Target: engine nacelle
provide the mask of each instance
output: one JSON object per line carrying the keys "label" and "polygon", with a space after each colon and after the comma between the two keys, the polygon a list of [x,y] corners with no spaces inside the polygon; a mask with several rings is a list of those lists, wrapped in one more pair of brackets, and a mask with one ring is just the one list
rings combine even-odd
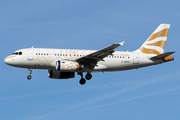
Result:
{"label": "engine nacelle", "polygon": [[61,71],[59,70],[64,71],[77,70],[82,70],[84,67],[85,66],[78,63],[79,62],[67,61],[62,61],[58,60],[56,63],[56,70]]}
{"label": "engine nacelle", "polygon": [[48,74],[49,78],[59,79],[63,79],[74,78],[75,77],[75,73],[73,72],[62,72],[55,70],[48,70]]}

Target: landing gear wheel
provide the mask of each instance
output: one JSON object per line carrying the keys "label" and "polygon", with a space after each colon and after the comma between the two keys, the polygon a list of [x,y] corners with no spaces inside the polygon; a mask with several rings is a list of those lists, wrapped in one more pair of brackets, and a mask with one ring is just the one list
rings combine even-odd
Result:
{"label": "landing gear wheel", "polygon": [[31,75],[28,75],[27,78],[29,80],[32,78]]}
{"label": "landing gear wheel", "polygon": [[92,75],[89,73],[87,73],[85,77],[88,81],[89,80],[92,78]]}
{"label": "landing gear wheel", "polygon": [[81,78],[79,82],[82,86],[83,85],[86,83],[86,80],[83,78]]}
{"label": "landing gear wheel", "polygon": [[32,70],[33,69],[29,69],[29,76],[28,74],[27,78],[29,81],[32,77],[31,78]]}

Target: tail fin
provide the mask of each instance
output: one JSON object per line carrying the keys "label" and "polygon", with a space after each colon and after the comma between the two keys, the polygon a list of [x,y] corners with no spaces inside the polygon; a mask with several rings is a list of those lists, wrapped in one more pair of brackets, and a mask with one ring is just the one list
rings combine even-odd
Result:
{"label": "tail fin", "polygon": [[158,27],[151,35],[143,44],[138,50],[139,51],[146,54],[152,54],[159,55],[163,53],[164,51],[165,46],[169,30],[170,26],[170,24],[160,24]]}

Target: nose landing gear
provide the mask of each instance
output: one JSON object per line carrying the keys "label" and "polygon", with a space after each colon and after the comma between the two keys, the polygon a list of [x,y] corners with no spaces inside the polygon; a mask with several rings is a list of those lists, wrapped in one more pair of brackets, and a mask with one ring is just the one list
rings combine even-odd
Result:
{"label": "nose landing gear", "polygon": [[[78,82],[82,85],[83,85],[87,82],[86,81],[83,77],[83,73],[82,72],[78,72],[78,75],[82,76],[81,77],[80,81]],[[89,73],[87,73],[85,77],[88,81],[89,80],[92,78],[92,75]]]}
{"label": "nose landing gear", "polygon": [[29,81],[32,77],[31,75],[32,73],[32,69],[29,69],[29,76],[28,74],[27,78]]}

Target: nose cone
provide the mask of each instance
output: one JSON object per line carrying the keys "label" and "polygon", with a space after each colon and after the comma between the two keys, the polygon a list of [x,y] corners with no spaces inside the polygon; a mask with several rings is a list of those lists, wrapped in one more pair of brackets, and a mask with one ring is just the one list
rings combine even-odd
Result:
{"label": "nose cone", "polygon": [[5,58],[4,61],[6,64],[13,66],[14,64],[14,57],[16,56],[9,56]]}
{"label": "nose cone", "polygon": [[4,60],[5,63],[9,65],[10,65],[10,61],[8,57],[7,56]]}

